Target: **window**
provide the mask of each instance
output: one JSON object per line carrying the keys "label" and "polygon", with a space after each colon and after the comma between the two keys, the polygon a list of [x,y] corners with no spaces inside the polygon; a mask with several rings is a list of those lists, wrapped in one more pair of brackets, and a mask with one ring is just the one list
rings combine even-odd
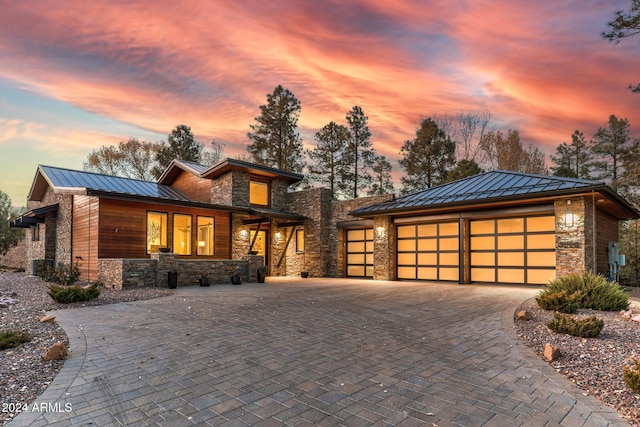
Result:
{"label": "window", "polygon": [[40,223],[36,223],[31,229],[31,233],[32,241],[39,241],[40,239]]}
{"label": "window", "polygon": [[191,225],[192,219],[191,215],[175,214],[173,216],[173,252],[180,255],[191,255]]}
{"label": "window", "polygon": [[203,217],[199,216],[197,219],[197,255],[214,255],[214,217]]}
{"label": "window", "polygon": [[250,183],[250,190],[249,192],[250,204],[255,205],[269,206],[269,184],[266,182],[255,181],[251,180]]}
{"label": "window", "polygon": [[147,253],[152,253],[159,252],[159,248],[167,246],[167,223],[168,213],[148,212],[147,215]]}
{"label": "window", "polygon": [[300,253],[304,252],[305,248],[304,235],[304,229],[296,229],[296,252]]}

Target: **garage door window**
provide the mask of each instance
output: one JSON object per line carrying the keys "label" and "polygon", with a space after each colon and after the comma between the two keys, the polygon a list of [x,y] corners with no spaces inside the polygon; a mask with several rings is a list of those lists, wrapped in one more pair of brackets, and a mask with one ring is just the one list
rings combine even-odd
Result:
{"label": "garage door window", "polygon": [[447,223],[440,223],[405,225],[398,225],[397,230],[397,279],[432,280],[458,281],[459,277],[459,230],[457,221]]}
{"label": "garage door window", "polygon": [[347,230],[346,237],[347,242],[346,259],[346,275],[352,277],[373,277],[373,229],[359,229],[357,230]]}

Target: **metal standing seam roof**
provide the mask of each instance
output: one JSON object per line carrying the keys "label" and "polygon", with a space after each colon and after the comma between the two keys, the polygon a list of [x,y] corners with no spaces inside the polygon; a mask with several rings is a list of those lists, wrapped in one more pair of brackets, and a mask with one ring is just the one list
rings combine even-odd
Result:
{"label": "metal standing seam roof", "polygon": [[516,198],[566,191],[606,187],[604,182],[588,180],[531,174],[509,171],[490,171],[431,188],[386,202],[357,209],[350,213],[356,215],[419,208],[431,207],[468,202],[477,203],[490,200]]}
{"label": "metal standing seam roof", "polygon": [[47,166],[40,166],[39,169],[52,186],[61,189],[82,189],[106,192],[108,193],[149,197],[187,202],[191,202],[192,200],[172,187],[153,182],[81,171],[58,168]]}

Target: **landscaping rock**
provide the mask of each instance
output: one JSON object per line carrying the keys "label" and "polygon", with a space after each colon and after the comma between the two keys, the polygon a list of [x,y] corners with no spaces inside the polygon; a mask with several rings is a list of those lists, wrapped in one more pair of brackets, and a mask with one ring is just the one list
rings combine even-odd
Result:
{"label": "landscaping rock", "polygon": [[43,316],[41,316],[38,318],[39,322],[48,322],[50,323],[55,321],[55,316],[45,315]]}
{"label": "landscaping rock", "polygon": [[551,362],[556,360],[561,357],[561,353],[560,349],[556,346],[550,343],[546,343],[545,346],[544,355],[545,359]]}
{"label": "landscaping rock", "polygon": [[61,360],[67,357],[67,349],[64,343],[58,342],[49,347],[44,357],[45,361],[57,360]]}
{"label": "landscaping rock", "polygon": [[529,313],[525,310],[519,310],[516,314],[516,319],[519,320],[523,321],[527,321],[531,319]]}

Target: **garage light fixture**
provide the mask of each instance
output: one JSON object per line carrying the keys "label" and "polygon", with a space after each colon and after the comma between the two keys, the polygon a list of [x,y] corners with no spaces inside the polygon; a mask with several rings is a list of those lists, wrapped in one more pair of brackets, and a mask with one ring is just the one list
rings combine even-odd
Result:
{"label": "garage light fixture", "polygon": [[571,211],[567,211],[564,215],[564,222],[566,227],[571,227],[575,226],[576,221],[575,214]]}

